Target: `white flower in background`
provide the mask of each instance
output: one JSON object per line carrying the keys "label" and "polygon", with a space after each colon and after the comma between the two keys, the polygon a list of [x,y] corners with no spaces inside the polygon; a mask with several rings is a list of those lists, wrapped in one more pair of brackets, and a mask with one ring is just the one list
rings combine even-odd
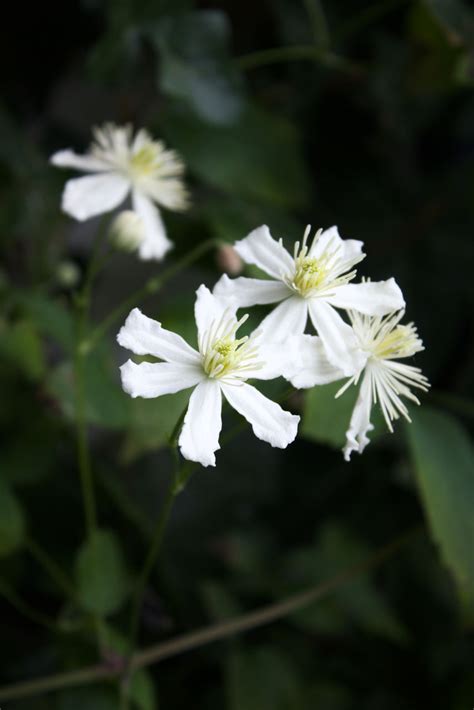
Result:
{"label": "white flower in background", "polygon": [[317,232],[310,246],[307,241],[311,227],[306,228],[302,244],[296,242],[293,256],[283,247],[282,240],[278,242],[272,238],[267,226],[261,226],[233,246],[246,263],[254,264],[271,276],[273,280],[266,280],[241,277],[231,280],[224,274],[213,289],[216,295],[240,307],[281,302],[262,322],[261,327],[265,334],[270,334],[273,341],[285,341],[289,335],[303,333],[309,316],[320,337],[328,358],[332,364],[340,368],[345,375],[350,375],[359,369],[361,362],[356,340],[351,328],[341,317],[335,309],[355,309],[368,315],[380,316],[404,306],[403,295],[393,278],[383,282],[350,284],[356,274],[355,265],[365,258],[361,241],[341,239],[336,227]]}
{"label": "white flower in background", "polygon": [[182,178],[184,165],[175,152],[166,149],[162,142],[153,140],[146,130],[139,130],[134,137],[131,126],[118,127],[113,124],[105,124],[102,128],[94,128],[94,141],[85,155],[79,155],[68,149],[57,152],[50,159],[55,166],[75,169],[95,174],[70,180],[66,183],[62,199],[62,209],[76,219],[82,221],[107,212],[121,205],[130,193],[132,207],[142,222],[143,233],[138,249],[140,258],[161,260],[172,245],[166,235],[166,231],[156,204],[171,210],[182,211],[188,206],[187,195]]}
{"label": "white flower in background", "polygon": [[237,338],[236,332],[248,316],[237,320],[235,312],[213,296],[203,284],[197,291],[195,310],[198,338],[198,351],[191,347],[178,335],[162,328],[160,323],[145,316],[136,308],[131,312],[117,337],[119,344],[139,355],[151,355],[165,362],[137,364],[130,360],[121,367],[122,387],[132,397],[152,398],[173,393],[193,387],[179,440],[180,449],[183,456],[204,466],[215,465],[215,451],[219,449],[219,435],[222,424],[221,418],[222,396],[250,423],[256,436],[275,447],[284,448],[296,438],[299,417],[284,410],[247,383],[247,379],[272,379],[281,375],[285,356],[280,347],[263,342],[258,331],[247,337]]}
{"label": "white flower in background", "polygon": [[[385,317],[364,315],[354,311],[348,311],[361,354],[365,359],[365,365],[346,382],[335,396],[340,397],[351,385],[361,381],[359,393],[351,418],[343,457],[348,461],[353,450],[361,453],[369,442],[367,435],[373,428],[370,419],[372,404],[379,403],[389,431],[393,432],[392,422],[402,416],[410,422],[408,409],[400,397],[404,397],[420,405],[418,398],[411,392],[410,387],[426,391],[429,387],[428,381],[419,368],[398,362],[398,359],[410,357],[425,349],[413,324],[399,325],[405,311],[401,310]],[[340,379],[343,373],[326,361],[319,337],[305,335],[294,338],[291,342],[293,362],[289,358],[284,375],[296,387],[306,388]]]}

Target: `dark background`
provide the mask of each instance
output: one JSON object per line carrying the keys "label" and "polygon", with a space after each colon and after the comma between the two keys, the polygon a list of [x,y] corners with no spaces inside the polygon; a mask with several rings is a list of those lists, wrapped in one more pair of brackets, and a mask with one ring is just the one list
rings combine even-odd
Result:
{"label": "dark background", "polygon": [[[189,0],[87,1],[10,6],[0,42],[1,101],[0,106],[0,474],[10,507],[0,512],[0,624],[0,685],[95,663],[94,637],[80,604],[65,598],[37,562],[30,539],[41,544],[69,575],[83,537],[82,507],[75,459],[71,360],[73,280],[80,282],[97,226],[96,220],[79,225],[59,212],[60,196],[67,174],[47,165],[52,152],[70,146],[83,153],[89,143],[91,126],[106,120],[145,127],[179,151],[187,165],[193,207],[184,215],[163,214],[175,247],[169,262],[210,236],[231,242],[264,222],[291,244],[309,222],[316,228],[337,224],[343,237],[364,240],[368,256],[357,272],[376,280],[395,276],[405,294],[409,320],[416,321],[427,350],[415,359],[434,386],[422,403],[441,412],[466,443],[473,412],[472,244],[474,228],[474,11],[460,2],[325,2],[327,33],[314,3],[301,1],[194,3]],[[142,620],[142,646],[247,611],[327,579],[419,523],[423,529],[394,559],[321,601],[271,626],[169,660],[144,674],[136,708],[182,708],[246,710],[387,710],[398,709],[463,710],[474,705],[473,578],[459,592],[449,572],[449,548],[439,530],[425,528],[423,502],[430,518],[430,492],[420,497],[405,425],[399,422],[395,435],[382,434],[348,465],[340,452],[353,398],[335,406],[330,389],[292,396],[288,406],[303,413],[302,436],[284,452],[271,449],[244,430],[219,452],[217,469],[198,469],[176,505],[161,562],[148,589]],[[120,390],[117,367],[128,356],[114,345],[114,328],[88,363],[88,410],[101,525],[113,530],[123,549],[130,581],[140,568],[170,469],[170,457],[163,447],[184,403],[181,397],[133,404]],[[213,254],[181,274],[142,308],[169,328],[191,337],[193,292],[202,281],[211,287],[222,271]],[[92,314],[97,320],[164,265],[140,263],[133,255],[117,254],[97,281]],[[115,685],[106,683],[5,704],[5,709],[105,710],[118,707]],[[472,463],[465,454],[446,448],[429,465],[441,465],[454,521],[457,494],[474,504]],[[127,618],[127,598],[109,619],[111,647],[120,649]],[[447,527],[462,539],[464,565],[474,569],[472,520],[463,528]],[[10,536],[11,499],[23,521],[21,534]],[[55,621],[53,629],[32,618],[31,609]],[[239,419],[228,412],[224,428],[230,430]],[[281,381],[270,385],[272,395],[286,390]],[[431,431],[434,448],[445,427]]]}

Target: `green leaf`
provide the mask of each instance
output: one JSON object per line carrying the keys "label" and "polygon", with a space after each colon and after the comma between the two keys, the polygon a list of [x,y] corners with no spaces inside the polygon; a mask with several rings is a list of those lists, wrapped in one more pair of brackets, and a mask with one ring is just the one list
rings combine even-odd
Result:
{"label": "green leaf", "polygon": [[41,293],[29,292],[21,292],[16,297],[28,316],[32,320],[39,331],[44,335],[52,338],[68,352],[72,352],[74,341],[74,329],[72,316],[63,303],[58,300],[53,300]]}
{"label": "green leaf", "polygon": [[129,592],[129,578],[121,548],[117,539],[111,531],[99,530],[91,540],[86,541],[80,550],[76,562],[76,577],[78,588],[78,595],[84,607],[89,611],[103,615],[108,615],[114,613],[121,607]]}
{"label": "green leaf", "polygon": [[24,319],[10,325],[4,322],[0,322],[0,355],[5,358],[29,378],[34,381],[38,380],[44,375],[46,367],[43,347],[37,330],[31,320]]}
{"label": "green leaf", "polygon": [[[344,446],[352,412],[358,395],[358,386],[352,386],[339,398],[335,400],[335,395],[344,383],[337,382],[326,385],[315,387],[305,392],[301,431],[302,435],[311,440],[322,444],[326,444],[339,449]],[[371,419],[375,429],[370,433],[370,439],[372,440],[384,431],[382,417],[377,407],[373,407]]]}
{"label": "green leaf", "polygon": [[232,123],[239,117],[243,107],[243,84],[241,76],[229,53],[230,37],[230,26],[225,14],[216,10],[203,10],[168,17],[161,21],[152,34],[152,38],[160,51],[160,89],[166,93],[184,100],[196,115],[202,119],[211,123],[221,124]]}
{"label": "green leaf", "polygon": [[170,109],[162,114],[161,127],[170,143],[180,152],[193,172],[209,184],[236,197],[256,200],[285,207],[304,206],[307,195],[310,179],[305,166],[298,133],[292,124],[281,118],[252,106],[247,105],[238,122],[231,126],[212,126],[191,116],[187,112]]}
{"label": "green leaf", "polygon": [[474,450],[468,434],[459,422],[448,413],[426,407],[414,413],[412,425],[408,427],[408,437],[421,496],[433,537],[439,547],[442,558],[456,579],[462,598],[469,604],[474,602]]}
{"label": "green leaf", "polygon": [[23,511],[19,501],[13,490],[2,477],[0,479],[0,557],[7,556],[18,548],[21,544],[23,540],[25,532],[25,521]]}

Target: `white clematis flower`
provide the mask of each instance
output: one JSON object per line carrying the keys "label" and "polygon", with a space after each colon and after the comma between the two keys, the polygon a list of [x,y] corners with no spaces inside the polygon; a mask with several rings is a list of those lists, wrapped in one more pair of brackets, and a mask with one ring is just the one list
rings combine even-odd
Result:
{"label": "white clematis flower", "polygon": [[188,204],[187,195],[182,178],[184,165],[175,152],[166,149],[162,142],[153,140],[146,130],[140,130],[133,136],[132,126],[119,127],[113,124],[105,124],[102,128],[94,128],[94,141],[86,155],[79,155],[68,149],[57,152],[51,158],[51,164],[60,167],[71,168],[95,174],[70,180],[66,183],[62,198],[62,209],[76,219],[82,221],[107,212],[121,205],[130,193],[133,209],[140,219],[143,227],[143,237],[138,245],[139,258],[146,260],[153,259],[160,260],[172,246],[166,235],[166,231],[156,204],[171,210],[180,211],[186,209]]}
{"label": "white clematis flower", "polygon": [[[351,385],[361,381],[359,393],[351,418],[343,457],[348,461],[353,451],[361,453],[369,442],[367,435],[373,428],[370,419],[372,404],[378,402],[389,430],[393,432],[392,422],[402,416],[410,422],[408,410],[401,397],[405,397],[420,405],[419,399],[411,392],[410,387],[426,391],[429,387],[428,381],[419,368],[398,362],[398,359],[410,357],[424,349],[414,324],[399,325],[405,311],[401,310],[385,317],[364,315],[354,311],[349,311],[354,333],[358,341],[360,354],[365,358],[365,365],[346,382],[335,396],[340,397]],[[343,374],[325,360],[319,338],[306,335],[295,339],[293,346],[293,363],[283,375],[296,387],[310,387],[340,379]]]}
{"label": "white clematis flower", "polygon": [[198,351],[187,344],[180,336],[162,328],[161,324],[145,316],[136,307],[129,315],[117,338],[120,345],[139,355],[153,355],[164,362],[137,364],[130,360],[121,367],[122,387],[132,397],[152,398],[194,387],[178,442],[183,456],[204,466],[215,465],[215,453],[219,448],[219,436],[222,424],[221,419],[222,396],[250,423],[256,436],[275,447],[284,448],[295,439],[300,417],[284,410],[245,381],[249,379],[272,379],[279,376],[284,368],[284,355],[280,347],[264,343],[258,331],[248,337],[236,338],[237,330],[248,317],[244,316],[238,321],[233,310],[214,296],[203,284],[197,291],[195,310],[198,338]]}
{"label": "white clematis flower", "polygon": [[351,375],[360,368],[361,362],[356,340],[350,326],[341,318],[336,309],[356,309],[364,314],[380,316],[404,306],[403,296],[394,279],[381,282],[350,284],[356,274],[355,265],[365,258],[362,249],[363,243],[355,240],[342,240],[336,227],[317,232],[311,244],[307,243],[310,227],[306,229],[302,244],[296,242],[293,256],[283,247],[282,240],[278,242],[272,238],[268,227],[264,225],[253,231],[243,240],[236,242],[235,249],[246,263],[254,264],[271,276],[272,281],[241,277],[231,280],[224,274],[214,288],[214,293],[239,307],[281,302],[262,322],[261,327],[265,333],[269,333],[274,341],[285,341],[290,334],[303,334],[309,316],[320,337],[329,361],[346,375]]}

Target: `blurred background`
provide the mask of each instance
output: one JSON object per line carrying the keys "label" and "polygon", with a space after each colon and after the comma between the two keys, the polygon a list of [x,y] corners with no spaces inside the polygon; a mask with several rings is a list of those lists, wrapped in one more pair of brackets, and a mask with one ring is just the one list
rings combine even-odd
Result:
{"label": "blurred background", "polygon": [[[433,384],[410,428],[400,421],[393,436],[379,426],[367,451],[346,464],[340,451],[356,392],[334,402],[332,386],[292,395],[287,406],[302,414],[301,436],[283,453],[255,439],[234,413],[227,413],[223,428],[231,433],[214,469],[197,469],[175,506],[162,555],[147,589],[141,621],[141,646],[269,604],[333,576],[419,525],[418,533],[389,561],[275,624],[187,653],[141,671],[133,701],[137,710],[190,707],[208,710],[393,710],[397,709],[464,710],[474,704],[474,470],[469,432],[474,412],[472,245],[474,229],[474,10],[459,0],[326,0],[195,2],[191,0],[86,0],[8,6],[14,17],[2,26],[0,71],[4,95],[0,107],[0,624],[0,686],[94,664],[97,654],[76,557],[85,535],[74,438],[72,294],[81,284],[97,229],[97,219],[78,224],[60,212],[60,195],[68,174],[47,164],[52,152],[70,146],[82,153],[90,143],[92,126],[107,120],[146,128],[183,156],[193,202],[189,213],[163,215],[175,248],[163,264],[140,262],[135,255],[116,254],[95,284],[92,318],[98,322],[124,297],[210,236],[230,243],[264,222],[290,245],[310,222],[316,228],[337,224],[343,237],[364,240],[367,255],[358,272],[375,280],[396,276],[427,349],[415,359]],[[170,472],[170,456],[165,445],[187,396],[133,401],[121,391],[117,367],[129,356],[114,343],[119,321],[86,361],[87,409],[101,526],[112,531],[119,559],[111,563],[109,586],[91,590],[104,601],[110,650],[123,651],[132,582],[143,561]],[[192,340],[194,291],[203,281],[210,287],[230,264],[219,249],[182,272],[155,296],[140,303],[145,313]],[[1,704],[5,710],[110,710],[118,707],[116,684],[106,681]],[[51,559],[73,584],[69,598],[51,572]],[[285,391],[285,382],[276,381],[267,389],[275,397]]]}

